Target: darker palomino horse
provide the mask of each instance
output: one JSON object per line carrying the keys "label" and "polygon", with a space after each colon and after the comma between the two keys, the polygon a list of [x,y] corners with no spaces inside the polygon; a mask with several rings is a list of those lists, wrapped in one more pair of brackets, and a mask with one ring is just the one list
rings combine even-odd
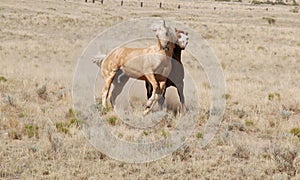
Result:
{"label": "darker palomino horse", "polygon": [[[177,41],[174,48],[172,58],[177,61],[172,61],[172,69],[170,73],[166,82],[166,88],[172,86],[176,87],[180,100],[181,106],[180,110],[181,114],[186,112],[185,100],[183,92],[184,84],[183,80],[184,78],[184,68],[181,61],[181,51],[184,50],[188,43],[189,38],[188,36],[188,32],[183,32],[185,31],[175,29],[175,30],[177,37]],[[147,92],[147,96],[148,100],[150,98],[153,91],[153,88],[149,82],[150,81],[146,81],[145,85],[146,85]],[[165,99],[165,95],[166,91],[164,91],[161,98],[158,101],[159,107],[161,108],[163,104]]]}

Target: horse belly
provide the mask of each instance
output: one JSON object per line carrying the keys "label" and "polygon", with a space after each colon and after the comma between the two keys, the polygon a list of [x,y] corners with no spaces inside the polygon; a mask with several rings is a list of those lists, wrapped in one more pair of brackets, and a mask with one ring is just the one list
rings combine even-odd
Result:
{"label": "horse belly", "polygon": [[132,78],[138,79],[143,76],[145,75],[145,73],[141,67],[141,65],[133,63],[127,63],[126,65],[122,67],[123,72],[128,76]]}
{"label": "horse belly", "polygon": [[168,77],[171,71],[172,67],[171,61],[168,57],[166,61],[161,61],[163,62],[158,65],[160,66],[157,66],[154,72],[156,74],[158,74],[164,77]]}

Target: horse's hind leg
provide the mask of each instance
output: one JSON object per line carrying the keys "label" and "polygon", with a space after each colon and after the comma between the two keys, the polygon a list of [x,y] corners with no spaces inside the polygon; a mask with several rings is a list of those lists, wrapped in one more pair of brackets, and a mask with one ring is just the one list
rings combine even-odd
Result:
{"label": "horse's hind leg", "polygon": [[103,77],[104,81],[104,86],[102,90],[102,104],[104,108],[108,107],[106,106],[108,94],[113,80],[115,75],[117,71],[113,71],[111,72],[107,75],[108,76]]}
{"label": "horse's hind leg", "polygon": [[162,110],[162,107],[165,100],[166,87],[166,83],[167,82],[163,81],[159,83],[161,92],[161,95],[159,99],[158,100],[159,110]]}
{"label": "horse's hind leg", "polygon": [[116,99],[118,96],[122,91],[124,87],[124,86],[129,79],[130,78],[126,75],[124,73],[122,70],[118,70],[113,80],[112,84],[114,85],[112,90],[110,94],[109,92],[108,100],[109,99],[113,107],[115,105]]}
{"label": "horse's hind leg", "polygon": [[183,93],[184,83],[182,82],[176,87],[177,89],[177,90],[180,100],[181,107],[180,109],[180,113],[184,114],[185,113],[186,113],[185,98]]}
{"label": "horse's hind leg", "polygon": [[165,99],[166,88],[165,90],[164,88],[162,95],[158,101],[159,109],[160,110],[162,110],[162,107],[164,103]]}

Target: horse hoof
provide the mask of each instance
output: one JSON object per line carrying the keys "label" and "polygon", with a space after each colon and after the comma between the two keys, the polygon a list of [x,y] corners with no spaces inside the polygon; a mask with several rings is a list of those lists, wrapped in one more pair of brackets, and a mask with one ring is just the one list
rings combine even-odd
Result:
{"label": "horse hoof", "polygon": [[148,108],[143,112],[143,116],[147,115],[150,111],[152,109]]}
{"label": "horse hoof", "polygon": [[150,108],[152,103],[152,102],[147,101],[146,106],[146,108]]}
{"label": "horse hoof", "polygon": [[179,107],[178,110],[180,117],[184,116],[187,112],[187,110],[186,106],[181,106],[183,107]]}

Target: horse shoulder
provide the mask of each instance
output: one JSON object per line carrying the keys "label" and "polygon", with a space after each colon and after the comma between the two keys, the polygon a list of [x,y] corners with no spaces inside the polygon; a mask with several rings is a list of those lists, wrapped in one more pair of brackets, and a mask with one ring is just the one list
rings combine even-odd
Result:
{"label": "horse shoulder", "polygon": [[160,50],[157,46],[153,45],[154,46],[151,46],[147,48],[144,49],[145,53],[150,54],[157,54]]}

